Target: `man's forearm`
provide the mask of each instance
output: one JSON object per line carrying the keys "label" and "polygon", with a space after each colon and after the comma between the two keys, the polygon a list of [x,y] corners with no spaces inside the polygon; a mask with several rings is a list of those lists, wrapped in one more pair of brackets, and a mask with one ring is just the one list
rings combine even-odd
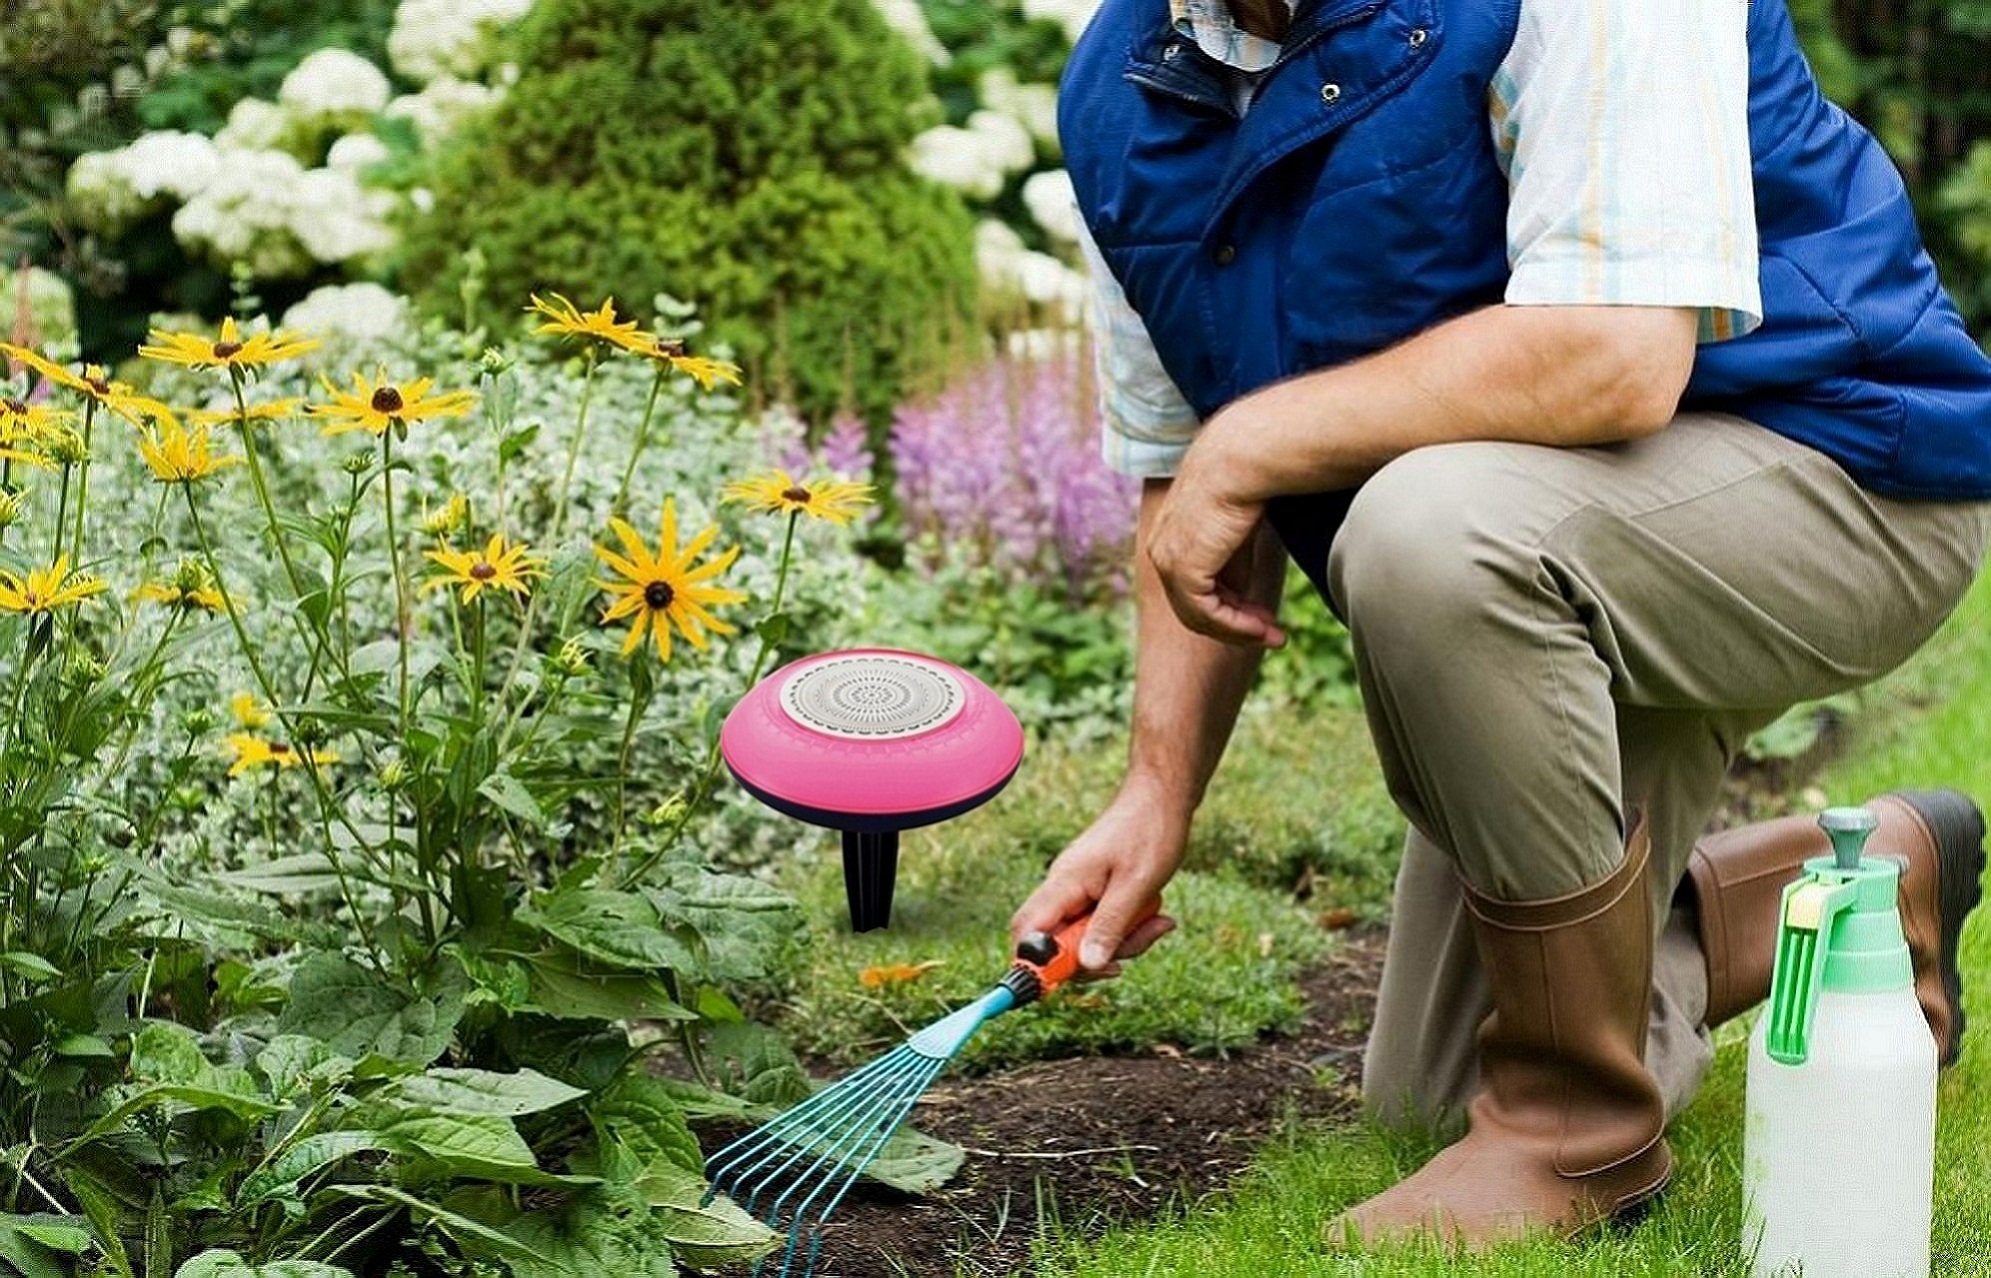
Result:
{"label": "man's forearm", "polygon": [[[1144,542],[1169,485],[1159,481],[1150,483],[1143,495],[1136,556],[1137,662],[1131,751],[1127,783],[1185,822],[1196,808],[1227,744],[1263,651],[1219,642],[1185,629],[1170,608]],[[1284,574],[1283,552],[1268,528],[1254,540],[1246,590],[1258,602],[1276,609]]]}
{"label": "man's forearm", "polygon": [[1287,494],[1351,487],[1396,457],[1420,447],[1463,440],[1507,440],[1573,447],[1629,439],[1659,429],[1671,418],[1693,364],[1696,312],[1654,307],[1494,306],[1461,317],[1373,357],[1278,383],[1236,402],[1211,420],[1184,468],[1220,473],[1233,498],[1254,503]]}

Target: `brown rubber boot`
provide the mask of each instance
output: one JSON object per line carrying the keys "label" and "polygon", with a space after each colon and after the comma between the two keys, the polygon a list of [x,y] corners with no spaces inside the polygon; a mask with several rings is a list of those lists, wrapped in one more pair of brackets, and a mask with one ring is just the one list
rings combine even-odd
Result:
{"label": "brown rubber boot", "polygon": [[[1964,1023],[1957,959],[1958,936],[1964,921],[1980,899],[1984,859],[1985,818],[1974,802],[1955,790],[1890,792],[1866,803],[1881,822],[1867,844],[1870,855],[1893,858],[1903,866],[1900,894],[1901,916],[1912,958],[1918,997],[1945,1066],[1959,1056]],[[1701,839],[1691,855],[1687,874],[1696,900],[1709,984],[1708,1026],[1715,1026],[1759,1004],[1769,993],[1777,939],[1781,892],[1810,858],[1831,854],[1830,842],[1811,816],[1794,816],[1745,826]]]}
{"label": "brown rubber boot", "polygon": [[1646,881],[1649,841],[1642,821],[1633,830],[1622,865],[1602,882],[1563,898],[1527,903],[1498,902],[1464,889],[1494,1009],[1480,1030],[1480,1089],[1469,1108],[1469,1133],[1405,1181],[1336,1218],[1325,1231],[1330,1245],[1425,1232],[1473,1248],[1544,1229],[1570,1236],[1647,1200],[1665,1186],[1674,1165],[1664,1137],[1665,1110],[1657,1083],[1643,1063],[1653,961],[1652,907]]}

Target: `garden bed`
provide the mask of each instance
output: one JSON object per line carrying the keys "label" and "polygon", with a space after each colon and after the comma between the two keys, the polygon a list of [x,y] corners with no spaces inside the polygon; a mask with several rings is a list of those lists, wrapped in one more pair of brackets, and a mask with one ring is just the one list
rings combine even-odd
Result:
{"label": "garden bed", "polygon": [[950,1278],[958,1274],[1009,1274],[1027,1266],[1042,1224],[1064,1232],[1153,1217],[1171,1205],[1221,1187],[1250,1163],[1257,1149],[1289,1121],[1346,1118],[1356,1108],[1361,1049],[1371,1015],[1385,944],[1380,929],[1354,931],[1302,981],[1308,1013],[1297,1031],[1225,1057],[1192,1056],[1164,1045],[1138,1057],[1090,1057],[1038,1062],[976,1078],[942,1080],[914,1114],[921,1129],[968,1149],[968,1161],[955,1181],[930,1197],[911,1198],[868,1184],[841,1207],[825,1233],[820,1278]]}

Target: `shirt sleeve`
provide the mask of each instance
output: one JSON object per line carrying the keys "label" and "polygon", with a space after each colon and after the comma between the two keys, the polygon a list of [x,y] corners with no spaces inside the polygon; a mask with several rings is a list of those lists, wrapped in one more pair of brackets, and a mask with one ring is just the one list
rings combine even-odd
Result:
{"label": "shirt sleeve", "polygon": [[1619,304],[1698,308],[1701,341],[1716,341],[1747,333],[1762,322],[1758,250],[1748,119],[1747,4],[1737,0],[1523,0],[1515,43],[1493,81],[1490,107],[1496,144],[1509,180],[1509,304]]}
{"label": "shirt sleeve", "polygon": [[1103,427],[1101,452],[1108,466],[1119,473],[1142,478],[1165,478],[1174,474],[1201,424],[1195,411],[1164,368],[1148,330],[1108,267],[1081,217],[1079,239],[1091,283],[1089,314]]}

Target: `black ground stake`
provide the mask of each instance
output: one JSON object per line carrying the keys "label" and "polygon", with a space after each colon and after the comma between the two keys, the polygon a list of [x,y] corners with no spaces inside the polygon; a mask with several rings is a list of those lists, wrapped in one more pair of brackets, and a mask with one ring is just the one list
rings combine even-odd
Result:
{"label": "black ground stake", "polygon": [[842,833],[844,873],[847,899],[853,931],[860,933],[887,927],[890,920],[898,862],[899,832],[862,833],[847,830]]}

